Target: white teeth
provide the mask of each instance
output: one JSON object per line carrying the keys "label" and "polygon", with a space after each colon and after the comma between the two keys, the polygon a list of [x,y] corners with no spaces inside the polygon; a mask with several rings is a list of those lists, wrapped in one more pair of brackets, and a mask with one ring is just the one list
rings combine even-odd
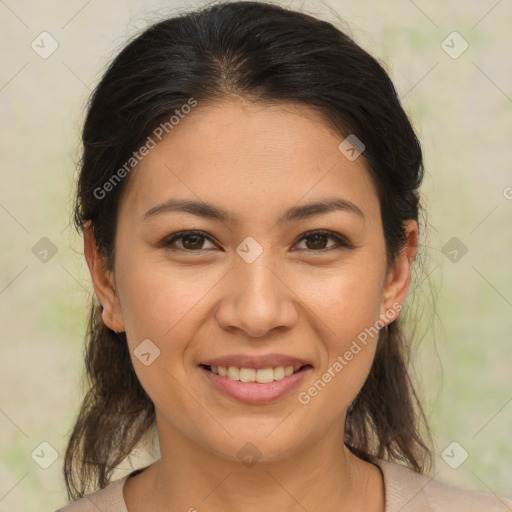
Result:
{"label": "white teeth", "polygon": [[269,383],[273,381],[274,379],[274,372],[273,368],[268,368],[264,369],[258,369],[256,372],[256,381],[259,383]]}
{"label": "white teeth", "polygon": [[256,371],[255,369],[245,368],[240,368],[239,371],[240,381],[243,382],[255,382],[256,380]]}
{"label": "white teeth", "polygon": [[280,380],[292,374],[302,366],[298,365],[296,366],[280,366],[272,368],[257,369],[251,368],[244,368],[216,366],[210,366],[212,373],[234,380],[244,382],[248,382],[269,383],[273,381]]}
{"label": "white teeth", "polygon": [[240,378],[241,378],[239,369],[235,367],[229,367],[227,370],[227,375],[229,379],[234,380],[240,380]]}
{"label": "white teeth", "polygon": [[274,378],[275,380],[279,380],[285,377],[285,370],[283,366],[278,367],[274,368]]}

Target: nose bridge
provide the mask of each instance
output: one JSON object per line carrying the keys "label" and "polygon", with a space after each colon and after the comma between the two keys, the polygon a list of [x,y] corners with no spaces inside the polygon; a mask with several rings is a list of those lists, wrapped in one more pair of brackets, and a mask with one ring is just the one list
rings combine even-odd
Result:
{"label": "nose bridge", "polygon": [[235,264],[235,273],[239,276],[240,282],[238,293],[239,297],[246,299],[249,298],[251,302],[260,302],[268,305],[273,301],[275,305],[279,300],[277,295],[283,292],[279,288],[279,282],[274,274],[271,270],[272,262],[272,257],[269,250],[264,252],[258,258],[251,262],[247,262],[241,258]]}
{"label": "nose bridge", "polygon": [[252,292],[253,296],[251,300],[265,299],[265,301],[274,301],[278,298],[273,296],[283,290],[278,290],[278,285],[279,281],[271,270],[272,267],[276,267],[276,258],[275,251],[272,250],[272,241],[268,237],[264,238],[258,236],[259,243],[253,236],[247,236],[239,245],[236,249],[236,255],[234,259],[234,272],[241,286],[237,291],[237,295],[241,298]]}
{"label": "nose bridge", "polygon": [[[292,299],[293,294],[289,290],[280,277],[270,250],[262,251],[255,259],[244,257],[255,249],[249,240],[248,251],[240,256],[236,255],[229,285],[217,311],[217,318],[221,326],[225,328],[238,328],[245,331],[251,337],[262,337],[273,328],[285,326],[290,327],[296,319],[296,314]],[[245,246],[241,245],[242,251]]]}

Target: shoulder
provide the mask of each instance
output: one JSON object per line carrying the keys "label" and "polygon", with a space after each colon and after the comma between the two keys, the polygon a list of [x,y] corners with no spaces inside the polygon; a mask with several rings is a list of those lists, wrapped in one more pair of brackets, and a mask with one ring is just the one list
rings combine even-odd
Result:
{"label": "shoulder", "polygon": [[386,512],[425,512],[429,511],[436,512],[508,512],[512,512],[512,500],[497,495],[464,489],[446,484],[426,475],[419,474],[406,467],[399,464],[380,459],[375,463],[381,468],[384,478],[386,502]]}
{"label": "shoulder", "polygon": [[112,482],[102,489],[89,494],[78,500],[56,511],[57,512],[96,512],[100,511],[117,512],[128,512],[123,497],[123,490],[124,484],[129,475]]}

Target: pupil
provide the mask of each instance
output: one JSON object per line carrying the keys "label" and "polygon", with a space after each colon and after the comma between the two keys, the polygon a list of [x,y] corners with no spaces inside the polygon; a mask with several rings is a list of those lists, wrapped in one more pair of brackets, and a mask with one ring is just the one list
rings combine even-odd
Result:
{"label": "pupil", "polygon": [[[314,246],[313,248],[323,248],[316,246],[320,243],[321,246],[322,245],[319,241],[319,239],[325,239],[326,237],[326,235],[318,234],[316,234],[309,237],[307,237],[311,240],[312,239],[314,240],[313,245]],[[312,248],[311,247],[308,246],[308,248]]]}
{"label": "pupil", "polygon": [[[200,235],[186,235],[184,238],[184,246],[188,248],[197,248],[197,245],[200,245],[199,241],[198,243],[198,238],[199,240],[203,237]],[[187,243],[187,239],[188,241],[190,239],[196,239],[196,242],[192,241],[192,244]],[[192,245],[192,247],[189,246]]]}

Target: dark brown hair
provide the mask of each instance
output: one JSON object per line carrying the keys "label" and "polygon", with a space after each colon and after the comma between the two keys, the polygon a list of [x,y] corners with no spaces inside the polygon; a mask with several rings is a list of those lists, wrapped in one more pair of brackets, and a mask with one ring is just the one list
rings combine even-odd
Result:
{"label": "dark brown hair", "polygon": [[[192,98],[201,103],[240,98],[276,104],[290,102],[314,108],[343,137],[353,134],[365,144],[364,158],[379,195],[388,264],[392,263],[406,242],[404,220],[411,219],[418,221],[419,203],[418,189],[423,177],[422,153],[418,140],[388,75],[378,61],[332,24],[308,15],[271,4],[255,2],[231,2],[216,4],[155,23],[127,44],[110,65],[91,97],[82,133],[83,150],[74,211],[75,226],[80,232],[88,221],[92,224],[99,252],[105,257],[107,269],[113,270],[118,202],[131,175],[125,175],[108,193],[98,192],[131,157],[158,125],[165,121]],[[64,470],[69,497],[73,500],[108,484],[115,469],[154,426],[155,416],[154,406],[136,377],[124,333],[117,334],[106,327],[101,318],[101,306],[93,296],[88,326],[85,354],[87,390],[67,447]],[[408,346],[399,318],[380,331],[376,354],[369,376],[347,414],[345,444],[361,458],[370,461],[378,457],[402,462],[420,473],[431,459],[425,418],[411,382],[408,369]]]}

